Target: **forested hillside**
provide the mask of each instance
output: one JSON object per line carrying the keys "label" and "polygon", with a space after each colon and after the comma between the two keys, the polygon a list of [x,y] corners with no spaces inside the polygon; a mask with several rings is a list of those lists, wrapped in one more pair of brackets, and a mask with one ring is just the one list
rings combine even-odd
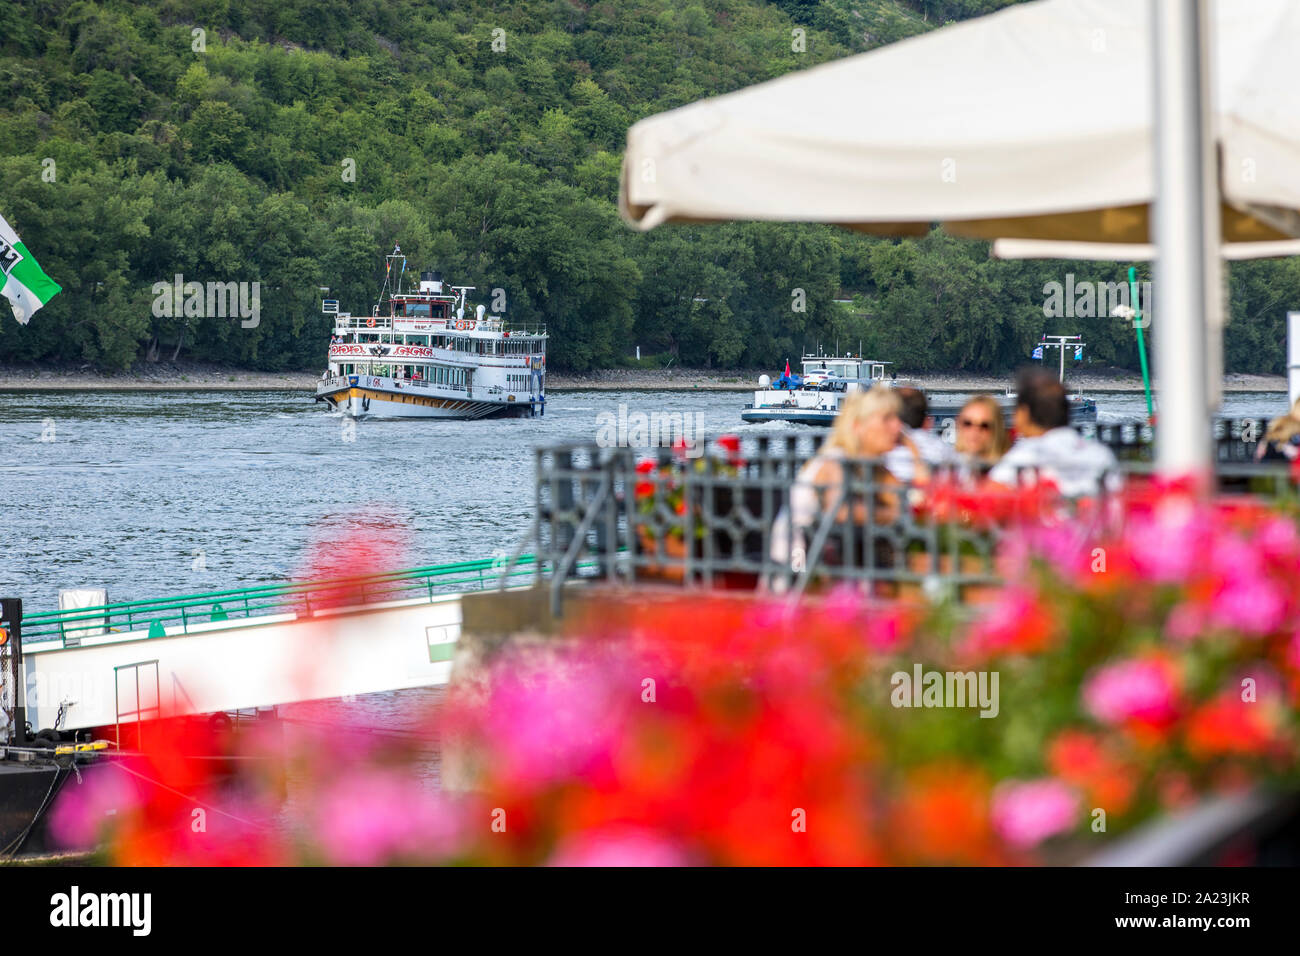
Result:
{"label": "forested hillside", "polygon": [[[758,223],[632,231],[614,209],[626,127],[644,116],[1005,6],[1004,0],[627,0],[590,4],[564,0],[6,0],[0,7],[0,209],[63,291],[24,328],[4,317],[0,324],[0,361],[80,361],[111,369],[175,356],[266,369],[322,368],[329,323],[318,313],[322,286],[354,313],[369,310],[381,276],[381,256],[398,240],[415,268],[431,266],[482,291],[505,289],[508,317],[549,324],[553,368],[578,371],[627,363],[638,345],[649,361],[701,367],[774,366],[806,347],[863,348],[906,369],[1006,370],[1024,361],[1042,332],[1085,333],[1089,364],[1137,366],[1131,328],[1117,319],[1045,320],[1043,285],[1073,272],[1077,280],[1118,281],[1119,267],[1099,263],[992,262],[984,245],[933,233],[923,241],[871,239],[831,227]],[[1283,313],[1300,305],[1300,265],[1287,261],[1233,267],[1228,367],[1240,371],[1281,371]],[[260,281],[262,322],[252,330],[228,319],[154,317],[152,286],[178,274],[192,281]],[[806,30],[806,50],[791,49],[794,28]],[[791,308],[795,288],[805,290],[805,310]]]}

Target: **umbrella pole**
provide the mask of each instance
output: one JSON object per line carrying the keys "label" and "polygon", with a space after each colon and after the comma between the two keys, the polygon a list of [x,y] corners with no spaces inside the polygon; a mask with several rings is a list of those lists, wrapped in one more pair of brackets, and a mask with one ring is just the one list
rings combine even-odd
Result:
{"label": "umbrella pole", "polygon": [[1154,412],[1152,394],[1143,330],[1141,307],[1138,294],[1138,286],[1136,278],[1136,267],[1131,266],[1128,270],[1128,279],[1139,355],[1143,379],[1145,396],[1148,413],[1148,422],[1154,422]]}
{"label": "umbrella pole", "polygon": [[1210,240],[1217,247],[1220,237],[1216,168],[1211,150],[1209,60],[1206,51],[1210,18],[1206,0],[1151,0],[1151,33],[1154,44],[1155,172],[1154,237],[1156,241],[1155,298],[1161,305],[1161,325],[1154,352],[1162,384],[1162,407],[1157,438],[1157,469],[1168,476],[1193,476],[1205,482],[1210,475],[1210,441],[1207,313],[1209,295],[1222,293],[1206,281],[1218,263],[1210,263]]}

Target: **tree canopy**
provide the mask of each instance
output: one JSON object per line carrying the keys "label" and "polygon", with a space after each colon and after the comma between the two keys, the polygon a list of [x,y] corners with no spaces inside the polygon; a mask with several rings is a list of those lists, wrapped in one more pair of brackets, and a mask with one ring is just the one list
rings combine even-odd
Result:
{"label": "tree canopy", "polygon": [[[484,296],[503,289],[508,318],[549,325],[553,369],[579,371],[628,363],[638,345],[649,362],[705,367],[774,367],[805,349],[863,350],[906,368],[1003,372],[1024,361],[1043,332],[1085,333],[1090,363],[1136,366],[1132,327],[1120,320],[1046,318],[1044,285],[1072,272],[1079,281],[1122,281],[1114,263],[992,262],[985,243],[957,240],[937,231],[922,239],[879,239],[818,225],[758,223],[663,227],[641,235],[618,220],[615,204],[625,130],[642,117],[996,9],[1006,0],[635,0],[587,4],[566,0],[223,0],[11,0],[0,6],[0,209],[63,291],[25,327],[0,321],[0,351],[10,361],[84,361],[109,369],[173,355],[267,370],[321,367],[330,323],[320,312],[321,288],[353,312],[369,309],[380,283],[382,255],[398,240],[414,268],[433,267]],[[1284,311],[1300,303],[1300,266],[1289,260],[1233,266],[1226,363],[1233,370],[1281,372]],[[178,275],[187,281],[260,282],[262,322],[254,329],[228,319],[153,315],[153,286]]]}

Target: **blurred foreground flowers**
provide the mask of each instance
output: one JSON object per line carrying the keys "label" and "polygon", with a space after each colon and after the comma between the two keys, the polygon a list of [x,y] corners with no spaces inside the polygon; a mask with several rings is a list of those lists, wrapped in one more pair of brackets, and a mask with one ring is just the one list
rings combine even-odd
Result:
{"label": "blurred foreground flowers", "polygon": [[[281,735],[245,738],[232,771],[218,781],[204,764],[174,759],[196,743],[168,738],[131,773],[105,770],[65,792],[54,821],[65,842],[84,845],[107,835],[109,859],[123,863],[436,863],[591,865],[778,864],[1005,864],[1077,859],[1135,825],[1212,793],[1265,781],[1295,787],[1300,673],[1300,542],[1295,515],[1233,500],[1206,503],[1167,490],[1129,495],[1113,531],[1040,517],[1007,537],[998,559],[1009,586],[979,609],[879,602],[845,589],[796,605],[777,599],[662,591],[609,593],[569,619],[564,637],[498,653],[422,721],[429,734],[395,739],[349,735],[340,727],[287,727]],[[951,674],[982,674],[1000,699],[986,718],[972,699],[953,707]],[[442,754],[446,788],[412,769]],[[900,677],[929,676],[900,707]],[[195,798],[207,805],[204,832],[194,829]]]}

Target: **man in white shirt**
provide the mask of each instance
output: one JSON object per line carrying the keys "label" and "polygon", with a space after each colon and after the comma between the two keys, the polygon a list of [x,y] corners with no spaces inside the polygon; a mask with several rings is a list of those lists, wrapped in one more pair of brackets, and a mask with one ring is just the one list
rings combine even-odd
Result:
{"label": "man in white shirt", "polygon": [[1018,378],[1017,399],[1013,421],[1019,439],[988,474],[991,482],[1009,487],[1035,482],[1038,476],[1054,483],[1064,496],[1073,497],[1096,495],[1104,484],[1108,491],[1117,491],[1122,482],[1115,456],[1105,445],[1083,437],[1069,426],[1069,403],[1065,387],[1045,369],[1031,368],[1023,371]]}
{"label": "man in white shirt", "polygon": [[[903,433],[911,438],[921,461],[931,468],[942,465],[955,464],[957,460],[952,447],[933,432],[933,421],[928,414],[928,402],[923,392],[917,388],[905,387],[896,390],[902,405],[900,416],[903,423]],[[887,470],[901,482],[917,482],[916,465],[917,456],[901,440],[899,445],[885,455],[883,462]],[[926,479],[923,474],[921,484]]]}

